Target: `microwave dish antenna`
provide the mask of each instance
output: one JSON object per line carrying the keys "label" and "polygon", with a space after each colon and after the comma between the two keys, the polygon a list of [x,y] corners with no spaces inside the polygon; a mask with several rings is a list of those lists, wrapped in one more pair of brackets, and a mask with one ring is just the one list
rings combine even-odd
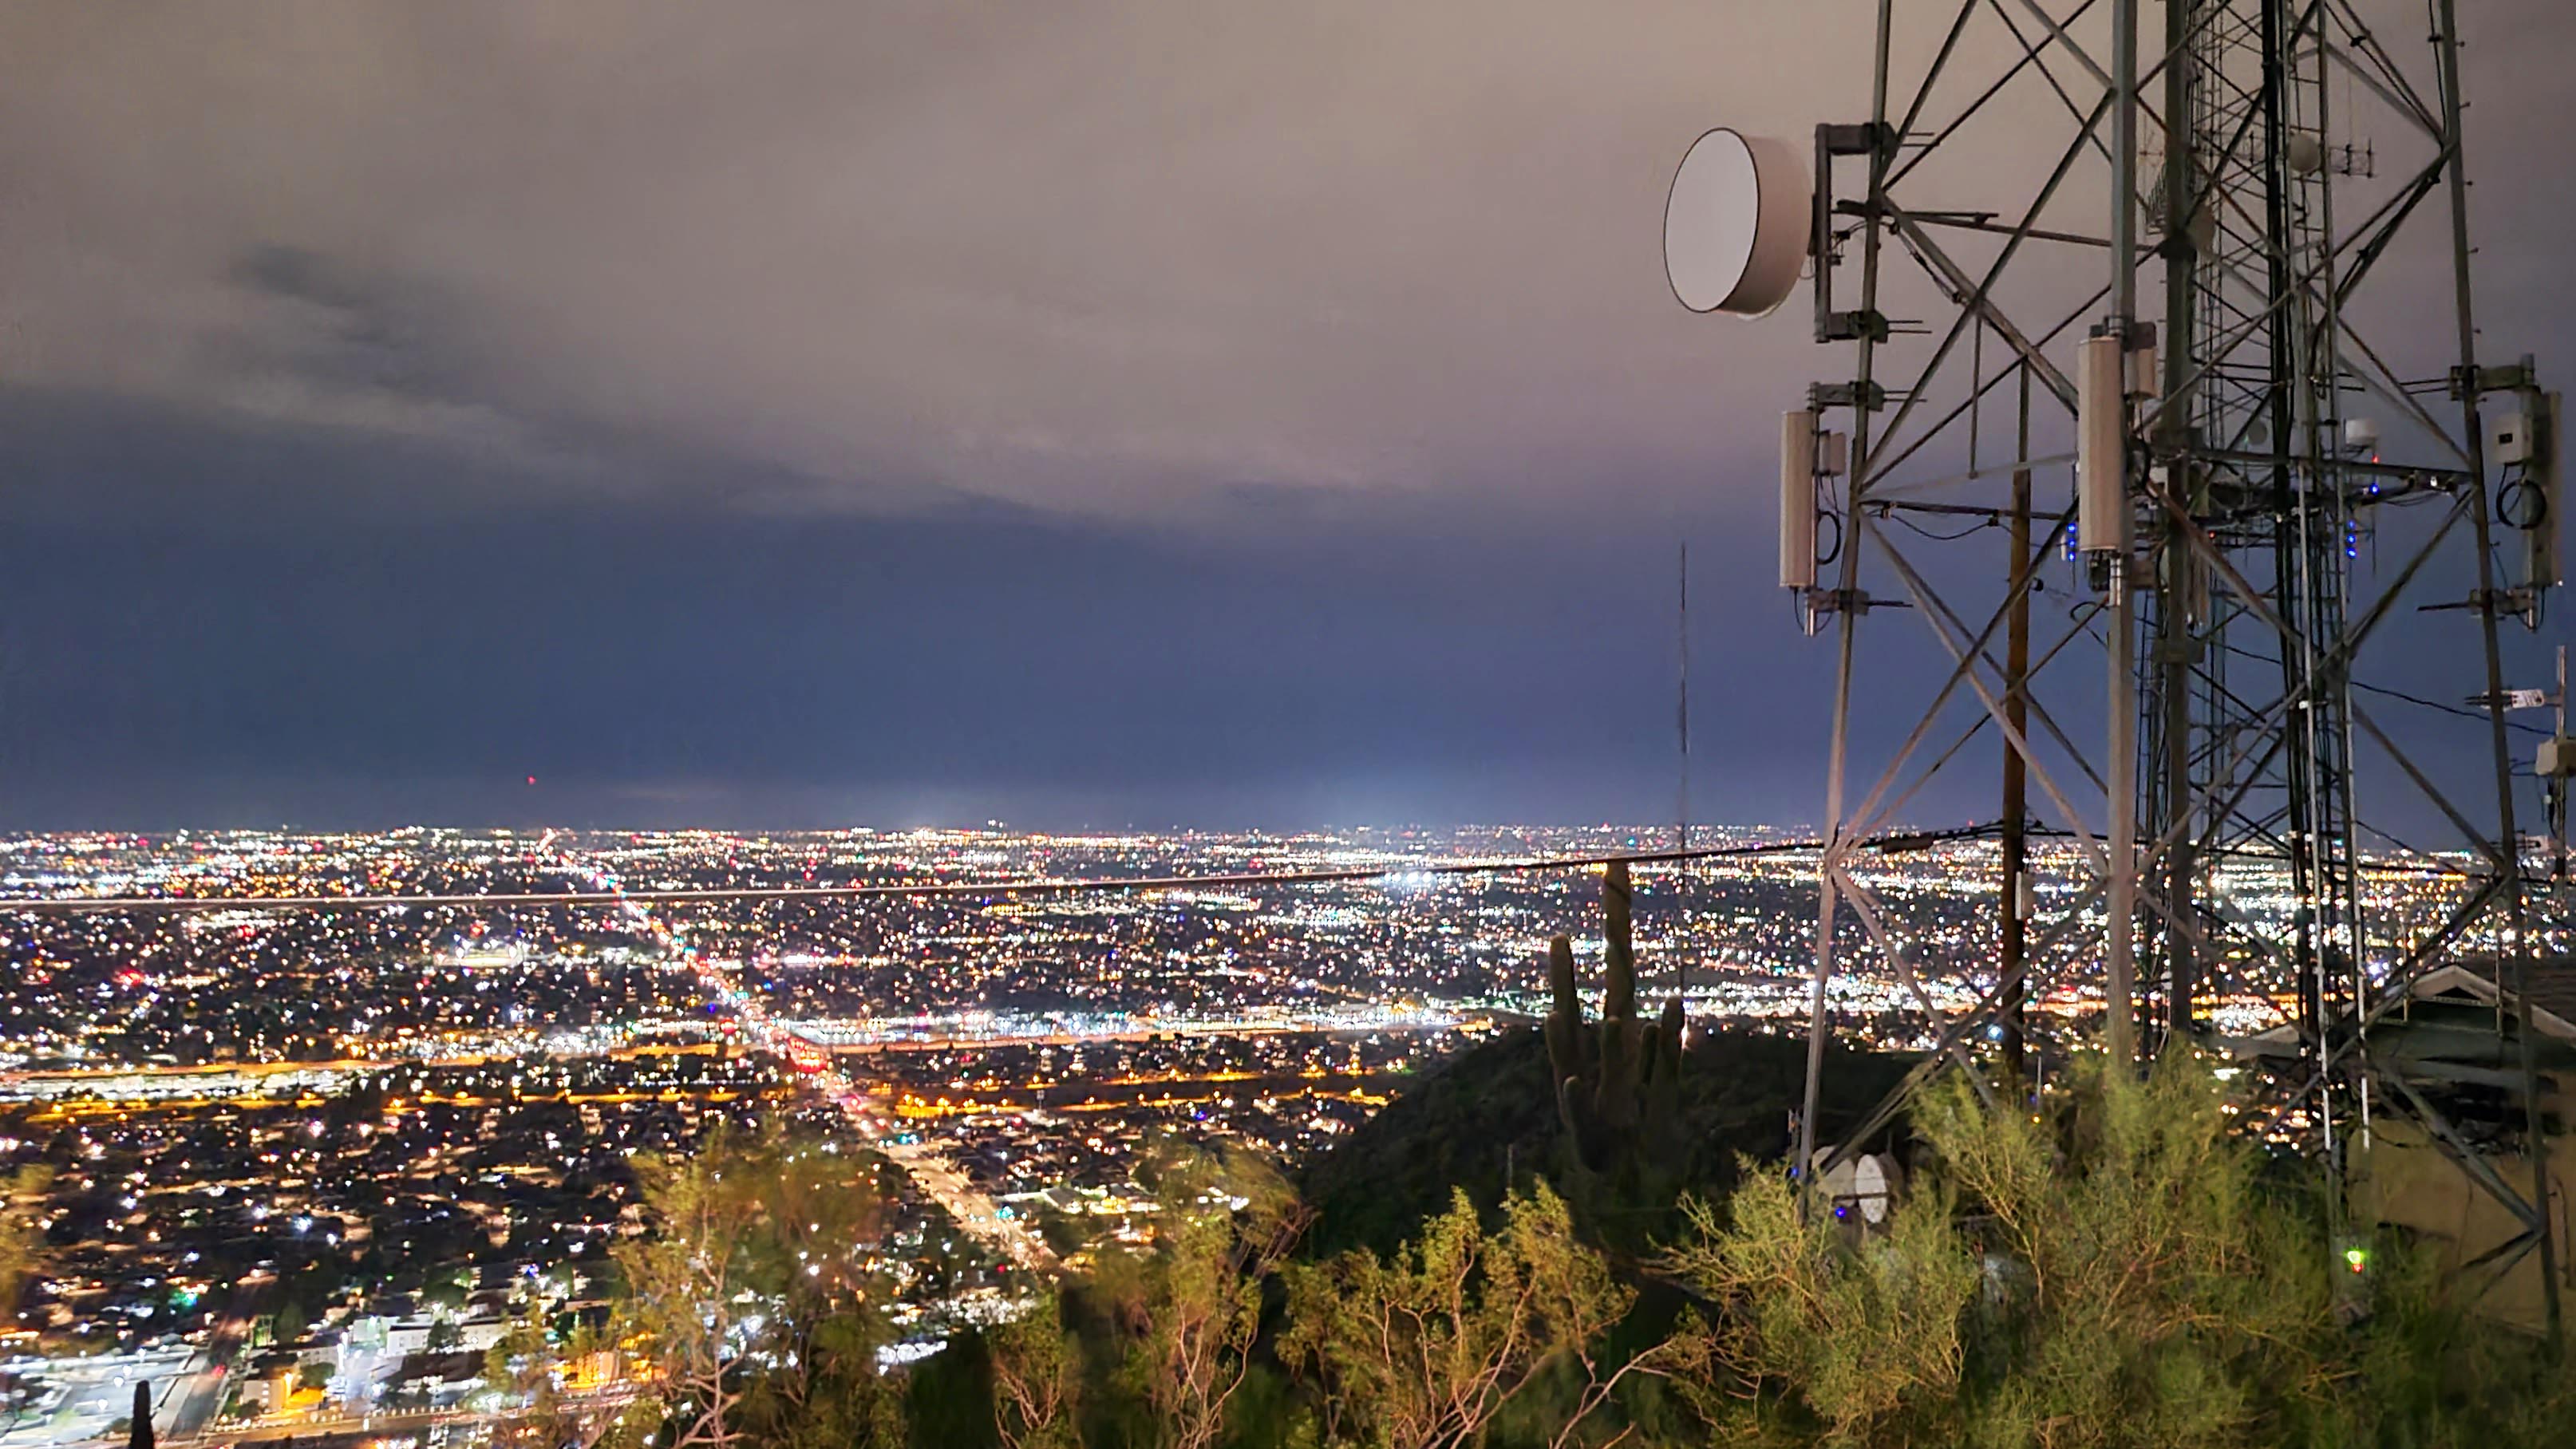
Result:
{"label": "microwave dish antenna", "polygon": [[1690,311],[1760,317],[1777,309],[1794,289],[1809,249],[1813,216],[1813,186],[1792,150],[1779,141],[1720,128],[1707,131],[1690,147],[1676,172],[1667,200],[1663,240],[1667,277],[1676,298]]}

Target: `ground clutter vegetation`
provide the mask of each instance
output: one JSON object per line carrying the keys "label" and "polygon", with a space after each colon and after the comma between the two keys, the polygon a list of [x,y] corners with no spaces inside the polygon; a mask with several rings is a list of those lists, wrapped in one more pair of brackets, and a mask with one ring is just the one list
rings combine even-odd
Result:
{"label": "ground clutter vegetation", "polygon": [[[1686,1201],[1671,1239],[1641,1253],[1586,1219],[1617,1205],[1574,1203],[1540,1178],[1485,1202],[1460,1189],[1393,1251],[1312,1249],[1312,1214],[1273,1166],[1246,1155],[1171,1147],[1144,1176],[1158,1203],[1149,1241],[1029,1292],[1018,1315],[899,1372],[881,1367],[887,1293],[864,1264],[878,1214],[873,1160],[778,1134],[722,1138],[689,1159],[640,1163],[652,1230],[619,1249],[625,1306],[588,1336],[531,1322],[494,1353],[530,1405],[521,1438],[580,1449],[614,1440],[655,1449],[833,1449],[960,1443],[1014,1449],[1602,1449],[1608,1445],[1949,1446],[2506,1446],[2576,1444],[2576,1391],[2565,1363],[2451,1298],[2423,1255],[2390,1236],[2370,1238],[2356,1273],[2307,1168],[2274,1159],[2233,1132],[2211,1072],[2178,1058],[2136,1082],[2083,1073],[2029,1110],[1993,1107],[1963,1079],[1930,1088],[1912,1110],[1911,1177],[1882,1222],[1868,1229],[1806,1206],[1781,1165],[1747,1162],[1722,1198]],[[608,1404],[547,1388],[549,1363],[605,1344],[653,1366],[643,1395]]]}

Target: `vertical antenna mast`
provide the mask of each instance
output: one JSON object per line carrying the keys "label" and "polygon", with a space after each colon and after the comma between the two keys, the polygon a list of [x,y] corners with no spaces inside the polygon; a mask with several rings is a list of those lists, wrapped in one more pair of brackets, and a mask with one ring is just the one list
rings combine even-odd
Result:
{"label": "vertical antenna mast", "polygon": [[1690,849],[1690,741],[1688,675],[1689,642],[1688,625],[1688,542],[1680,542],[1677,596],[1677,652],[1678,670],[1677,730],[1679,750],[1679,776],[1677,806],[1677,848]]}

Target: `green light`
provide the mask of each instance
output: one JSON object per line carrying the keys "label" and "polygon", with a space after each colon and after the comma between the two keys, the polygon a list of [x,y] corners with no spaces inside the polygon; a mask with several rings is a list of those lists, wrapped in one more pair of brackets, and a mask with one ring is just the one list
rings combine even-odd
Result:
{"label": "green light", "polygon": [[2346,1248],[2343,1257],[2350,1271],[2357,1274],[2366,1271],[2368,1257],[2367,1250],[2358,1246]]}

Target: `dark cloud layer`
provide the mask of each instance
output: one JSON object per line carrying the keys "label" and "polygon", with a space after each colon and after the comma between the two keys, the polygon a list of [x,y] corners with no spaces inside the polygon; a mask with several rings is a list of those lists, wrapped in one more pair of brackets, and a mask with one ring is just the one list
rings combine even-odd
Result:
{"label": "dark cloud layer", "polygon": [[[965,496],[882,511],[760,512],[670,487],[613,508],[580,498],[464,503],[438,454],[322,435],[187,428],[113,404],[57,397],[1,412],[0,438],[33,436],[28,417],[84,417],[75,446],[0,445],[0,462],[20,481],[11,567],[0,578],[0,748],[21,814],[164,825],[201,817],[807,821],[1007,817],[1055,824],[1454,819],[1507,810],[1561,818],[1664,813],[1670,802],[1670,515],[1557,515],[1462,531],[1453,510],[1393,500],[1272,496],[1259,540],[1153,535]],[[1759,754],[1793,747],[1804,721],[1745,712],[1725,733]],[[1768,629],[1731,663],[1776,687],[1799,653]],[[1746,797],[1777,811],[1803,805],[1803,788]],[[301,480],[334,477],[324,500]]]}
{"label": "dark cloud layer", "polygon": [[[1658,816],[1671,810],[1671,543],[1694,540],[1701,809],[1724,819],[1813,816],[1825,651],[1793,638],[1769,580],[1769,421],[1817,364],[1799,323],[1713,324],[1672,304],[1654,251],[1667,168],[1691,135],[1717,121],[1791,133],[1865,103],[1863,4],[1012,4],[919,0],[840,5],[557,4],[84,6],[65,0],[0,9],[0,477],[0,815],[25,821],[1035,819],[1051,824]],[[2470,7],[2487,284],[2492,348],[2545,350],[2570,317],[2552,243],[2566,169],[2547,142],[2576,25],[2559,6]],[[2033,116],[1996,117],[1996,174],[2054,144]]]}

